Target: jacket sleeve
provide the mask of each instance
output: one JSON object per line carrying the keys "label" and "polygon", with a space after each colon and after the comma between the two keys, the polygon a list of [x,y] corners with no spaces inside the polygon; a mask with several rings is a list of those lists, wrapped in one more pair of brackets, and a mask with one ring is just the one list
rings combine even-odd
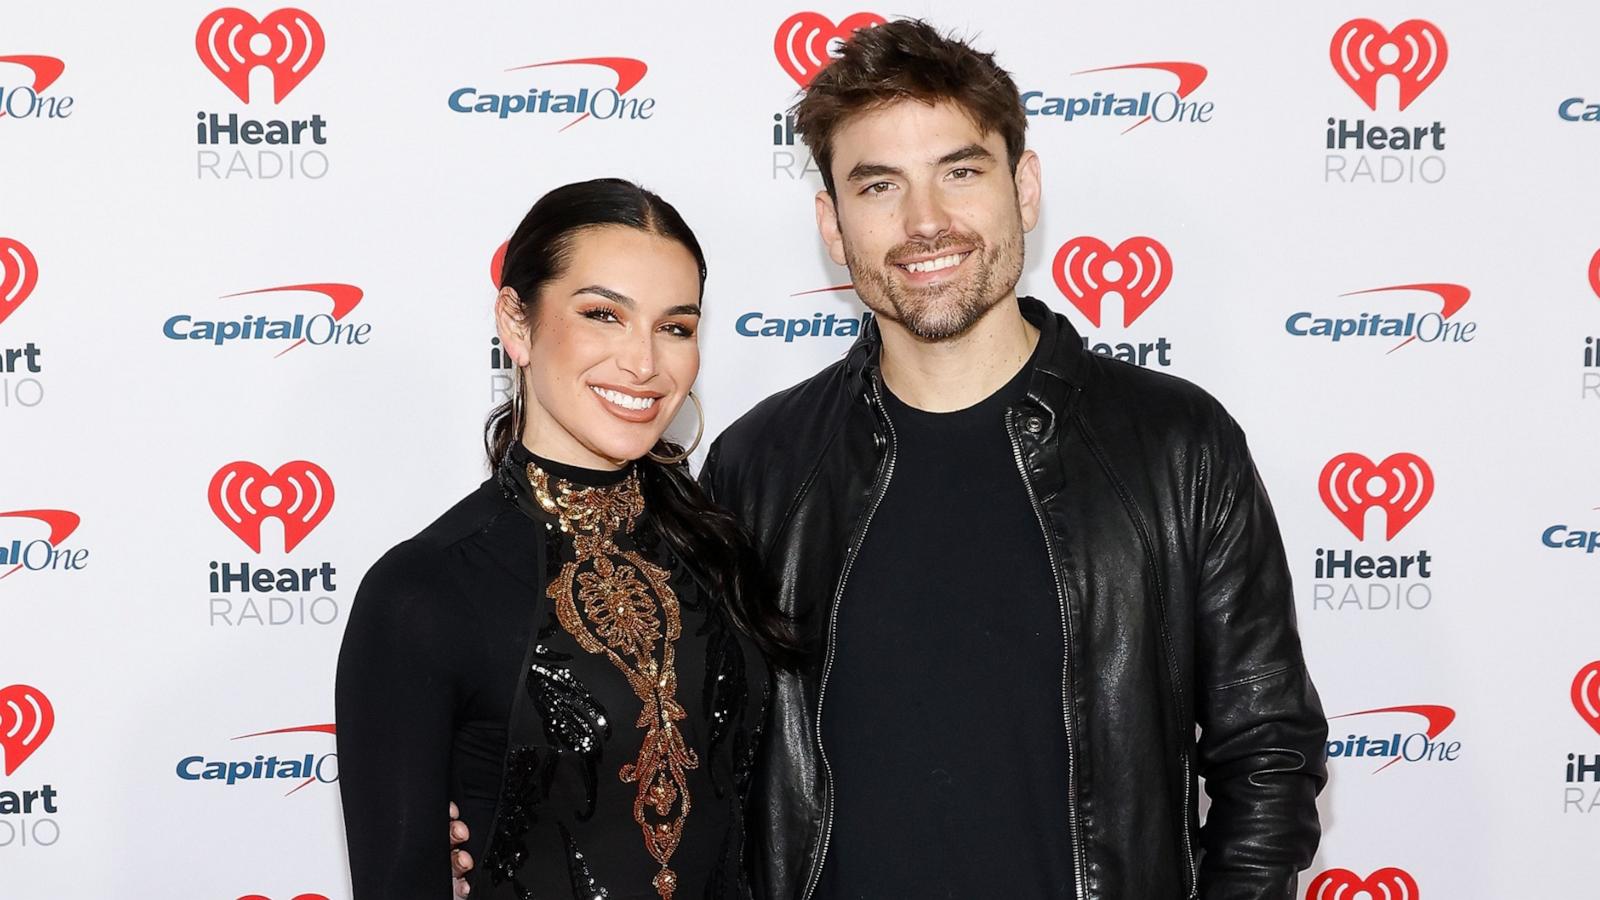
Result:
{"label": "jacket sleeve", "polygon": [[1200,835],[1199,894],[1205,900],[1294,900],[1299,872],[1311,864],[1321,835],[1315,799],[1326,779],[1325,746],[1328,725],[1306,668],[1296,627],[1291,583],[1280,534],[1267,496],[1237,425],[1224,414],[1225,429],[1210,457],[1212,470],[1206,479],[1205,532],[1196,615],[1196,703],[1199,769],[1212,804]]}
{"label": "jacket sleeve", "polygon": [[448,837],[448,799],[454,707],[453,681],[448,671],[446,604],[437,587],[442,579],[437,551],[409,541],[388,552],[366,575],[353,603],[339,655],[335,693],[341,791],[354,900],[438,900],[452,895]]}

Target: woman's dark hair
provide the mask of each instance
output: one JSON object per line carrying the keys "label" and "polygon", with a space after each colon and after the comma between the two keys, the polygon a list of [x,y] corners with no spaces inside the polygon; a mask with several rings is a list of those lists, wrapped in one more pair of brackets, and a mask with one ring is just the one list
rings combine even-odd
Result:
{"label": "woman's dark hair", "polygon": [[[646,457],[637,460],[644,499],[657,528],[671,549],[695,568],[722,599],[731,618],[776,665],[792,667],[800,663],[805,653],[790,622],[773,604],[751,537],[732,514],[711,503],[689,472],[688,463],[664,464]],[[499,283],[516,291],[521,317],[532,326],[540,289],[566,271],[575,238],[585,230],[611,226],[628,227],[678,242],[690,252],[698,264],[702,299],[706,275],[705,256],[695,235],[673,206],[652,192],[624,179],[605,178],[564,185],[548,192],[535,203],[513,233],[504,255]],[[493,409],[485,425],[485,447],[491,467],[499,465],[516,439],[513,400]],[[662,439],[652,452],[668,458],[681,453],[681,447]]]}

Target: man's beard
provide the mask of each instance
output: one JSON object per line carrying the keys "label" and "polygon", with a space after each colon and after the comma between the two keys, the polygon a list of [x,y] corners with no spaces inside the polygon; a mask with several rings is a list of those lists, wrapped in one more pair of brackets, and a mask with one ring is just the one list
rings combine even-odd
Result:
{"label": "man's beard", "polygon": [[[974,233],[950,233],[931,244],[907,242],[888,251],[881,265],[869,264],[854,252],[848,240],[844,246],[847,264],[859,296],[874,314],[902,325],[911,333],[924,341],[943,341],[963,335],[1015,287],[1023,267],[1023,237],[1020,223],[992,248]],[[907,286],[895,277],[893,260],[940,255],[941,250],[968,248],[973,256],[960,263],[973,262],[972,270],[961,278],[923,289]]]}

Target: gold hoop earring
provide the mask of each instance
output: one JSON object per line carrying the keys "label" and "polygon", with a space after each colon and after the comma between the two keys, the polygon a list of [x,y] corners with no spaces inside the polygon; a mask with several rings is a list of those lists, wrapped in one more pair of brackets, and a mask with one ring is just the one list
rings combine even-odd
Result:
{"label": "gold hoop earring", "polygon": [[[525,410],[525,392],[523,374],[524,366],[517,366],[515,376],[516,380],[513,399],[513,424],[511,438],[512,443],[521,442],[524,424]],[[508,444],[508,452],[512,444]]]}
{"label": "gold hoop earring", "polygon": [[674,465],[682,462],[687,459],[699,445],[703,437],[705,426],[702,404],[691,389],[687,395],[689,400],[693,401],[697,414],[698,423],[696,435],[692,443],[680,453],[672,456],[664,456],[658,455],[652,450],[645,455],[650,459],[664,465]]}

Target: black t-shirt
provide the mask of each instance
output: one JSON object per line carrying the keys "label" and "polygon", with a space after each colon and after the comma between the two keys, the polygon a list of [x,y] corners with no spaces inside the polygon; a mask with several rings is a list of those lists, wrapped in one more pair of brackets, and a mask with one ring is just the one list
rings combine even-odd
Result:
{"label": "black t-shirt", "polygon": [[1005,427],[1006,408],[1024,397],[1031,362],[1008,384],[975,406],[948,414],[914,410],[885,391],[884,405],[895,434],[895,462],[885,494],[874,514],[838,605],[833,661],[818,726],[835,785],[833,825],[819,892],[822,898],[1066,898],[1073,893],[1068,820],[1067,750],[1061,691],[1064,653],[1061,612],[1042,532]]}

